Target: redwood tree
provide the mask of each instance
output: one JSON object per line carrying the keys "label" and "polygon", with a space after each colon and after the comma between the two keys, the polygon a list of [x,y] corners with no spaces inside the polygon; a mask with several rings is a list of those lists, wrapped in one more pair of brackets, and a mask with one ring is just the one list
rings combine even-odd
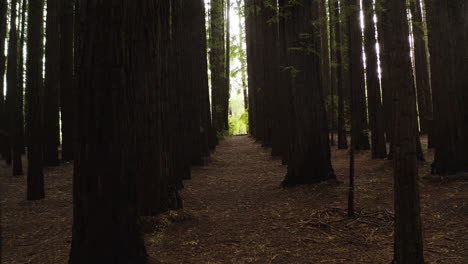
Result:
{"label": "redwood tree", "polygon": [[79,41],[80,45],[78,62],[78,139],[74,185],[74,219],[70,263],[145,263],[147,258],[144,243],[137,226],[136,185],[140,153],[143,149],[138,144],[138,130],[150,129],[149,124],[138,122],[138,101],[145,95],[152,95],[157,83],[154,75],[158,63],[157,42],[161,34],[158,28],[160,16],[156,2],[149,0],[140,1],[126,0],[81,0],[79,12]]}
{"label": "redwood tree", "polygon": [[357,150],[365,150],[370,149],[368,134],[368,124],[366,111],[367,107],[365,95],[364,73],[362,57],[362,33],[360,25],[359,6],[360,0],[346,0],[347,3],[344,9],[348,16],[347,32],[348,36],[349,71],[350,79],[350,99],[351,125],[353,128],[353,133],[351,136],[355,139],[353,144]]}
{"label": "redwood tree", "polygon": [[44,184],[42,155],[43,157],[42,140],[43,131],[42,128],[42,114],[41,97],[43,90],[43,79],[42,75],[43,71],[43,24],[44,0],[36,0],[29,3],[28,8],[27,68],[26,77],[26,115],[27,147],[28,164],[27,187],[27,200],[38,200],[44,198]]}
{"label": "redwood tree", "polygon": [[366,61],[366,70],[367,90],[368,102],[369,106],[368,110],[369,114],[369,123],[371,134],[371,144],[372,158],[381,159],[386,158],[387,154],[386,151],[384,119],[383,112],[383,107],[381,101],[380,83],[378,75],[378,61],[376,47],[376,34],[374,20],[374,15],[373,0],[363,0],[364,18],[365,25],[364,38]]}
{"label": "redwood tree", "polygon": [[60,79],[60,24],[59,13],[61,0],[47,0],[46,38],[45,57],[45,74],[43,104],[44,146],[44,166],[59,166],[59,155],[58,148],[60,143],[59,135],[60,131],[59,122],[59,101]]}
{"label": "redwood tree", "polygon": [[301,1],[288,8],[292,19],[287,21],[286,29],[289,33],[292,52],[289,53],[291,65],[296,71],[291,77],[292,85],[291,94],[290,117],[291,121],[290,154],[288,162],[288,171],[282,186],[288,186],[298,184],[310,184],[330,179],[335,177],[331,163],[330,150],[323,91],[320,80],[320,57],[314,52],[320,44],[319,40],[315,37],[317,31],[310,22],[318,18],[318,5],[309,1]]}
{"label": "redwood tree", "polygon": [[393,140],[394,150],[395,226],[394,263],[411,264],[424,264],[423,251],[423,245],[420,212],[420,206],[418,186],[418,174],[417,153],[416,149],[418,137],[416,130],[416,96],[413,84],[411,59],[409,55],[410,49],[408,43],[409,30],[407,20],[406,1],[391,1],[385,0],[384,6],[388,16],[386,27],[387,32],[392,32],[392,36],[386,47],[391,55],[388,64],[392,79],[392,87],[394,98],[394,136]]}
{"label": "redwood tree", "polygon": [[21,137],[23,126],[22,119],[23,112],[21,108],[22,104],[18,82],[18,36],[16,20],[17,18],[17,0],[11,0],[10,21],[10,27],[8,48],[7,69],[7,86],[6,107],[6,111],[8,118],[8,132],[11,145],[10,147],[12,155],[13,175],[23,175],[21,155],[24,144]]}
{"label": "redwood tree", "polygon": [[74,0],[61,1],[60,24],[60,105],[62,129],[62,147],[61,158],[65,161],[73,160],[74,152],[74,134],[75,130],[74,126],[75,118],[75,108],[73,92],[73,62],[74,64],[73,55],[74,29],[73,17],[74,7]]}
{"label": "redwood tree", "polygon": [[[6,131],[7,127],[6,128],[7,123],[5,113],[5,105],[4,82],[2,81],[0,83],[0,153],[7,163],[11,163],[11,154],[7,145]],[[8,5],[7,0],[2,0],[0,3],[0,50],[5,51],[5,43],[7,27],[7,17]],[[0,75],[2,80],[3,80],[5,74],[6,58],[4,52],[0,52]]]}
{"label": "redwood tree", "polygon": [[432,166],[432,173],[441,175],[452,174],[462,171],[468,171],[468,119],[468,74],[468,67],[466,61],[468,54],[468,20],[467,16],[468,6],[464,0],[433,0],[427,2],[427,17],[429,37],[429,47],[430,51],[434,110],[435,156]]}

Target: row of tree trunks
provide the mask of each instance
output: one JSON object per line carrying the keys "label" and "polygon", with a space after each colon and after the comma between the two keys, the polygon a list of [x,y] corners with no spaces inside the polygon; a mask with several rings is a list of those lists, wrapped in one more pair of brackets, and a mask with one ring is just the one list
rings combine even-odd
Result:
{"label": "row of tree trunks", "polygon": [[330,179],[335,177],[331,164],[328,131],[324,99],[324,90],[322,80],[321,62],[320,55],[316,53],[323,44],[320,38],[313,36],[320,31],[321,25],[313,26],[309,21],[319,20],[319,8],[323,8],[321,4],[304,1],[298,3],[280,2],[250,0],[246,2],[247,53],[249,76],[249,86],[251,135],[261,142],[266,146],[272,146],[272,155],[280,155],[288,165],[288,172],[283,182],[283,186],[290,186],[298,184],[308,184]]}

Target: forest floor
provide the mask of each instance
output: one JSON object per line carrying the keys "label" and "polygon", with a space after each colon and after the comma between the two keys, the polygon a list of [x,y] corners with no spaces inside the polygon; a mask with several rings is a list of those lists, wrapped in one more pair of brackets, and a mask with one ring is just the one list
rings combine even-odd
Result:
{"label": "forest floor", "polygon": [[[332,149],[333,164],[339,181],[331,181],[313,185],[283,189],[279,186],[287,170],[280,160],[271,157],[269,150],[262,147],[247,136],[226,137],[211,157],[208,166],[193,168],[192,179],[185,182],[185,188],[181,193],[184,203],[184,209],[168,212],[158,217],[145,220],[145,241],[152,263],[326,263],[330,264],[347,263],[391,263],[393,248],[393,202],[392,161],[370,160],[369,152],[359,152],[356,156],[356,196],[357,218],[346,218],[348,159],[348,151]],[[25,201],[26,177],[11,177],[9,169],[2,163],[0,167],[1,216],[2,236],[2,263],[67,263],[71,237],[72,211],[72,164],[65,164],[59,167],[46,169],[46,199],[34,202]],[[457,264],[468,263],[468,175],[462,174],[442,178],[430,175],[430,162],[420,162],[420,186],[426,263],[441,264]],[[433,152],[425,152],[427,161],[432,161]]]}

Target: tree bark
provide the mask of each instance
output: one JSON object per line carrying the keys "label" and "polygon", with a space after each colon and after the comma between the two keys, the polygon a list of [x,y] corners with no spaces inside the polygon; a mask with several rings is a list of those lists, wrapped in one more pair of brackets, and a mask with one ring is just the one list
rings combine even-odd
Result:
{"label": "tree bark", "polygon": [[149,103],[155,98],[157,81],[156,71],[160,54],[155,53],[160,35],[158,6],[154,1],[110,0],[81,0],[79,12],[80,33],[79,37],[78,78],[78,147],[74,180],[74,219],[70,263],[146,263],[147,257],[143,240],[137,226],[136,184],[137,174],[141,170],[139,158],[143,149],[138,143],[141,130],[151,129],[150,124],[139,122],[142,113],[137,112],[142,106],[138,104],[143,97],[150,94]]}
{"label": "tree bark", "polygon": [[288,171],[282,185],[287,186],[299,184],[311,184],[330,179],[335,178],[330,157],[330,149],[322,85],[320,81],[320,59],[318,55],[310,51],[316,50],[320,45],[320,41],[314,37],[318,29],[313,27],[309,22],[318,18],[318,5],[309,1],[303,1],[293,5],[289,9],[291,16],[296,19],[286,21],[291,47],[295,49],[289,53],[291,65],[296,70],[292,78],[291,103],[291,121],[290,154],[288,162]]}
{"label": "tree bark", "polygon": [[362,33],[360,25],[359,6],[359,0],[348,0],[347,5],[345,9],[348,14],[348,31],[349,53],[349,59],[350,91],[350,101],[351,125],[353,128],[353,134],[351,135],[354,139],[354,145],[356,150],[368,150],[370,147],[368,136],[367,107],[365,95],[364,74],[362,55]]}
{"label": "tree bark", "polygon": [[59,166],[59,155],[58,148],[60,144],[59,107],[60,73],[60,37],[59,16],[60,0],[48,0],[47,3],[46,40],[45,59],[45,73],[44,94],[43,98],[44,102],[43,106],[44,110],[43,125],[44,123],[44,166]]}
{"label": "tree bark", "polygon": [[75,117],[75,101],[73,95],[73,70],[74,58],[73,54],[74,44],[74,23],[73,19],[74,15],[74,0],[66,0],[61,3],[60,22],[60,104],[62,128],[62,148],[61,157],[63,161],[68,161],[73,160],[74,154],[74,135],[75,131],[74,127]]}
{"label": "tree bark", "polygon": [[410,49],[408,42],[409,30],[407,20],[407,9],[406,1],[385,1],[385,9],[388,14],[388,18],[386,26],[387,32],[392,32],[386,47],[391,55],[388,62],[394,97],[394,122],[395,128],[393,141],[394,149],[395,227],[394,263],[410,264],[420,264],[424,263],[419,199],[417,155],[416,147],[417,143],[416,123],[416,96],[413,84],[411,60],[409,56]]}
{"label": "tree bark", "polygon": [[[7,163],[7,164],[11,164],[11,154],[10,149],[8,145],[9,141],[7,137],[7,120],[5,102],[4,86],[4,82],[2,81],[0,83],[0,153]],[[5,46],[7,30],[7,22],[8,4],[8,0],[2,0],[0,3],[0,50],[5,51]],[[5,74],[6,66],[6,58],[4,52],[0,52],[0,75],[2,80],[3,80]]]}
{"label": "tree bark", "polygon": [[21,102],[20,91],[18,83],[18,36],[16,20],[17,18],[17,0],[11,0],[10,21],[10,27],[8,48],[7,69],[7,86],[6,107],[9,120],[8,125],[9,127],[8,132],[11,144],[12,165],[12,172],[14,176],[23,175],[21,155],[24,144],[20,141],[22,140],[21,134],[23,124],[21,124],[23,112],[21,108],[22,103]]}
{"label": "tree bark", "polygon": [[387,157],[386,149],[384,123],[383,108],[381,101],[381,96],[378,72],[378,61],[376,47],[374,16],[373,0],[363,0],[364,19],[365,25],[364,40],[366,56],[366,67],[367,92],[369,107],[369,122],[371,134],[371,146],[372,158],[379,159],[383,159]]}
{"label": "tree bark", "polygon": [[427,17],[429,37],[429,44],[431,63],[434,115],[435,155],[432,165],[432,173],[441,175],[452,174],[463,171],[468,171],[468,124],[468,108],[467,104],[468,96],[467,88],[468,82],[468,68],[467,64],[468,52],[468,20],[467,16],[468,6],[464,0],[436,0],[427,2]]}
{"label": "tree bark", "polygon": [[229,90],[226,90],[226,82],[225,78],[226,74],[226,70],[225,59],[226,59],[225,48],[224,21],[223,0],[214,0],[211,2],[210,19],[211,19],[210,26],[210,48],[209,59],[210,59],[212,102],[212,113],[213,127],[217,133],[221,133],[229,128],[224,125],[227,125],[229,97]]}
{"label": "tree bark", "polygon": [[43,164],[42,159],[43,154],[42,143],[43,138],[42,119],[42,104],[41,99],[43,91],[43,79],[42,75],[43,71],[43,24],[44,0],[36,0],[30,2],[28,6],[27,51],[26,91],[26,119],[28,168],[27,183],[27,200],[38,200],[45,197],[44,188]]}
{"label": "tree bark", "polygon": [[417,94],[418,110],[419,114],[420,132],[422,134],[427,134],[430,139],[432,136],[431,129],[431,125],[433,117],[432,112],[432,96],[430,84],[428,57],[428,53],[426,49],[426,40],[425,25],[422,17],[421,0],[412,0],[410,3],[413,25],[414,49],[415,70]]}

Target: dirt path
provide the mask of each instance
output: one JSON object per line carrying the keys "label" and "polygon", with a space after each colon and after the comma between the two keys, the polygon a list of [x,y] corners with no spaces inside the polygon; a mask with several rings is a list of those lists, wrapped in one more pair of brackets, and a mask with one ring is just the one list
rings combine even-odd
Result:
{"label": "dirt path", "polygon": [[[389,263],[392,257],[393,237],[393,202],[392,161],[370,160],[368,152],[356,153],[356,199],[358,217],[353,219],[346,218],[346,183],[348,163],[348,152],[333,148],[332,155],[335,171],[341,184],[329,182],[286,189],[278,187],[286,172],[286,167],[277,159],[272,158],[268,149],[263,148],[247,136],[225,138],[213,154],[208,166],[193,168],[193,178],[186,182],[182,194],[185,209],[166,213],[156,218],[152,224],[156,229],[145,234],[147,249],[153,263],[266,263],[284,264],[303,263]],[[25,177],[11,177],[8,168],[0,163],[1,220],[2,230],[2,263],[42,263],[46,264],[67,263],[71,235],[72,213],[72,164],[45,169],[46,199],[35,202],[25,202]],[[468,175],[461,175],[445,179],[429,176],[429,163],[420,163],[422,210],[424,230],[426,263],[441,264],[463,264],[468,258]],[[426,160],[433,160],[429,151]]]}

